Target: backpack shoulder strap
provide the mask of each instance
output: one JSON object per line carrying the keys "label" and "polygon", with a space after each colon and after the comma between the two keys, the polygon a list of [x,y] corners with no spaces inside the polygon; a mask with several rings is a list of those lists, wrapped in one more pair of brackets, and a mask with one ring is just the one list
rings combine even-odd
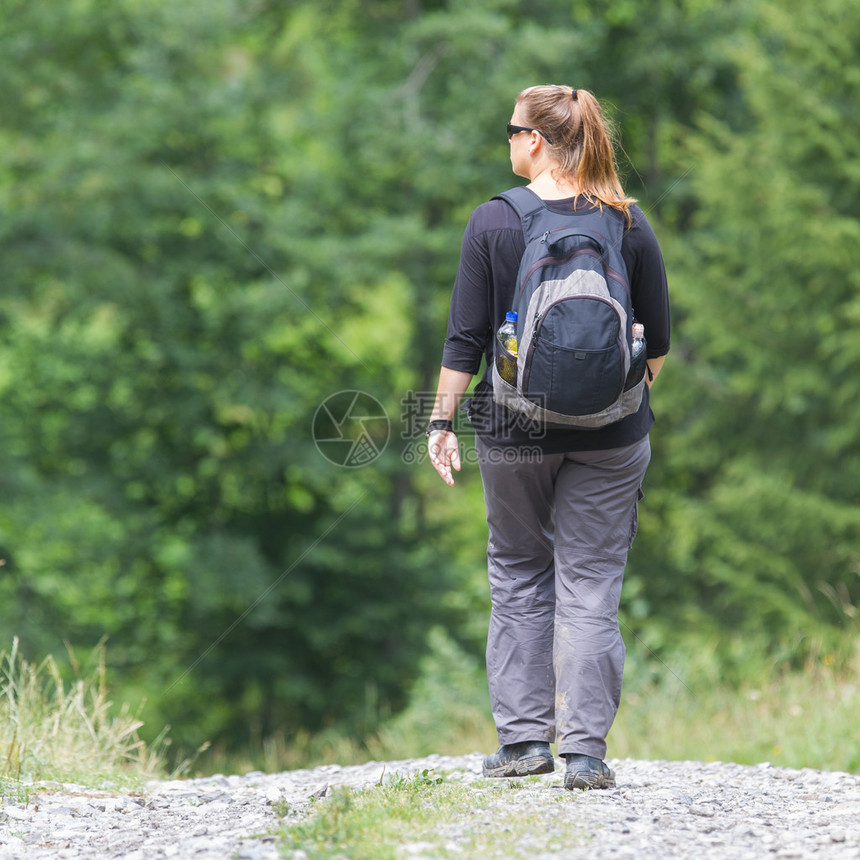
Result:
{"label": "backpack shoulder strap", "polygon": [[[532,227],[536,215],[547,210],[544,201],[533,192],[524,186],[517,186],[494,196],[492,199],[503,199],[516,211],[520,218],[527,243],[537,236],[533,234]],[[537,231],[539,235],[544,231]]]}
{"label": "backpack shoulder strap", "polygon": [[607,206],[607,212],[559,215],[548,208],[543,200],[525,186],[516,186],[491,198],[505,200],[517,213],[521,220],[525,237],[527,243],[543,236],[547,229],[557,226],[559,219],[569,218],[574,215],[579,223],[578,232],[595,240],[606,255],[611,248],[619,252],[625,229],[623,217]]}

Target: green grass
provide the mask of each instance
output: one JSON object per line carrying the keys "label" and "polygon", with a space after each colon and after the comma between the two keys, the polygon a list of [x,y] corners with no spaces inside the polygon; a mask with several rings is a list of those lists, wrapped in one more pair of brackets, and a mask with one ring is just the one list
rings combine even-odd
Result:
{"label": "green grass", "polygon": [[800,669],[762,660],[760,665],[737,684],[721,681],[717,666],[699,671],[694,661],[678,661],[680,679],[669,676],[642,685],[631,682],[623,697],[621,710],[609,737],[610,756],[645,759],[727,761],[748,764],[769,762],[776,766],[860,772],[860,751],[854,741],[860,702],[860,659],[856,653],[844,662],[827,652],[808,659]]}
{"label": "green grass", "polygon": [[[804,662],[763,656],[749,642],[734,655],[701,638],[656,660],[647,650],[630,648],[621,710],[609,738],[609,758],[722,761],[750,764],[768,761],[777,766],[860,772],[860,750],[853,741],[860,704],[860,651],[849,637],[839,647],[806,649]],[[107,697],[104,647],[97,648],[85,672],[70,654],[75,673],[68,681],[52,657],[34,665],[21,658],[16,641],[9,652],[0,655],[0,796],[25,796],[34,781],[136,787],[148,779],[166,777],[165,740],[148,745],[139,738],[140,720],[126,707],[115,708]],[[384,721],[377,732],[361,741],[337,731],[272,737],[262,749],[240,754],[212,753],[196,761],[197,773],[263,771],[274,772],[329,763],[349,764],[491,751],[497,746],[481,661],[466,654],[438,630],[408,709]],[[187,762],[170,775],[187,772]]]}
{"label": "green grass", "polygon": [[[309,860],[390,860],[417,855],[438,858],[525,860],[543,852],[560,852],[566,848],[586,845],[590,836],[578,825],[574,809],[578,793],[554,792],[532,779],[497,782],[482,780],[468,786],[449,782],[426,771],[411,777],[396,776],[382,785],[360,791],[340,789],[316,804],[309,817],[286,809],[277,833],[283,857],[292,857],[296,851],[304,851]],[[511,789],[537,792],[545,802],[529,804],[524,810],[511,803]]]}
{"label": "green grass", "polygon": [[[621,708],[609,737],[609,757],[666,760],[728,761],[751,764],[767,761],[777,766],[860,772],[860,750],[852,740],[856,735],[856,715],[860,710],[860,653],[847,638],[841,650],[812,649],[799,666],[787,659],[768,658],[751,646],[739,656],[727,656],[725,642],[721,650],[703,638],[656,660],[646,649],[629,650]],[[483,667],[444,637],[437,637],[407,710],[385,721],[376,733],[360,741],[333,730],[271,738],[262,750],[241,756],[216,755],[199,763],[208,772],[244,772],[255,769],[273,772],[330,763],[349,764],[423,757],[433,753],[452,755],[493,751],[497,745]]]}
{"label": "green grass", "polygon": [[[741,667],[727,668],[724,656],[702,640],[685,652],[677,652],[661,663],[648,654],[632,654],[621,709],[609,739],[609,757],[660,760],[732,761],[748,765],[766,761],[778,766],[860,772],[860,750],[856,748],[856,715],[860,709],[860,653],[847,641],[841,655],[822,651],[799,667],[749,651]],[[427,771],[409,780],[400,778],[364,791],[341,790],[317,804],[311,813],[285,810],[279,837],[283,856],[289,858],[300,848],[310,860],[381,858],[391,860],[413,856],[464,858],[524,858],[544,854],[563,854],[572,847],[587,848],[589,835],[577,826],[575,808],[580,792],[552,791],[529,780],[505,781],[504,788],[486,779],[470,785],[432,779]],[[317,755],[342,764],[414,758],[433,752],[456,754],[496,748],[483,677],[466,659],[444,669],[445,658],[439,658],[427,670],[410,707],[362,745],[335,735],[304,737],[302,747],[287,754],[307,756],[310,765]],[[511,787],[540,792],[540,801],[519,812],[509,793]],[[616,767],[619,784],[624,785],[624,761]]]}
{"label": "green grass", "polygon": [[64,679],[55,660],[49,657],[37,665],[28,662],[20,655],[16,638],[10,651],[0,654],[0,796],[21,797],[27,794],[29,784],[35,781],[65,782],[97,787],[109,784],[126,787],[138,785],[147,779],[164,776],[164,762],[160,753],[162,743],[147,745],[137,736],[142,724],[125,706],[116,711],[107,696],[104,646],[99,646],[94,653],[95,665],[85,676],[70,652],[75,675],[69,682]]}

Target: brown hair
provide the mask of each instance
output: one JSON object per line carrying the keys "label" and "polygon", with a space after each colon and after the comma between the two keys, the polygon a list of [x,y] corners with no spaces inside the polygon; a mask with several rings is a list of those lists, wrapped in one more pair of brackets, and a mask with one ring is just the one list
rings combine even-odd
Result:
{"label": "brown hair", "polygon": [[531,87],[521,92],[517,98],[523,120],[528,125],[538,129],[550,143],[550,151],[559,159],[561,175],[575,179],[581,194],[587,199],[601,207],[605,204],[624,213],[629,225],[631,221],[630,207],[636,200],[625,195],[616,171],[613,129],[605,118],[599,102],[592,93],[586,90],[552,85]]}

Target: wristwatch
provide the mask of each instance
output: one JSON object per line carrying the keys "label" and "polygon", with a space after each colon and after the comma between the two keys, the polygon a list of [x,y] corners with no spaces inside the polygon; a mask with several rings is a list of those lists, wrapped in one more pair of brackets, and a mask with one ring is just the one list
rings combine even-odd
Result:
{"label": "wristwatch", "polygon": [[425,437],[429,438],[432,433],[438,431],[453,431],[453,423],[451,420],[439,419],[429,422],[425,431]]}

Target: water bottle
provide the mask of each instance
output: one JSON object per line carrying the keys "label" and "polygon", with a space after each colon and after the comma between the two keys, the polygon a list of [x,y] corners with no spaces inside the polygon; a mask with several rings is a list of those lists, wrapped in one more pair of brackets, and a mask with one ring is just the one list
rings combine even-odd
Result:
{"label": "water bottle", "polygon": [[644,332],[644,325],[640,323],[633,323],[632,330],[633,339],[631,347],[631,358],[634,359],[642,352],[645,347]]}
{"label": "water bottle", "polygon": [[497,367],[503,380],[512,385],[516,385],[518,348],[516,326],[518,316],[517,312],[508,311],[505,320],[497,332],[497,338],[502,348],[499,352],[497,358]]}

